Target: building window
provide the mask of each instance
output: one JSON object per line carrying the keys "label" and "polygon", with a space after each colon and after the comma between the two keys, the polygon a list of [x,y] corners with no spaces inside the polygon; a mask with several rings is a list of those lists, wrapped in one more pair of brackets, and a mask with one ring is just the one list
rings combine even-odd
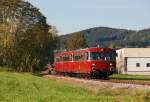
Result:
{"label": "building window", "polygon": [[150,67],[150,63],[147,63],[146,66],[149,67]]}
{"label": "building window", "polygon": [[140,63],[136,63],[136,67],[140,67]]}

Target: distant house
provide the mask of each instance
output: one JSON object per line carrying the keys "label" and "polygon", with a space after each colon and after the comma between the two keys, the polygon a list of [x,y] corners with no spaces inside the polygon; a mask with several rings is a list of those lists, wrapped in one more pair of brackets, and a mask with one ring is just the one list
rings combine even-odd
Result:
{"label": "distant house", "polygon": [[135,74],[139,75],[137,74],[146,75],[150,75],[150,48],[125,48],[117,50],[117,67],[118,73],[129,74]]}

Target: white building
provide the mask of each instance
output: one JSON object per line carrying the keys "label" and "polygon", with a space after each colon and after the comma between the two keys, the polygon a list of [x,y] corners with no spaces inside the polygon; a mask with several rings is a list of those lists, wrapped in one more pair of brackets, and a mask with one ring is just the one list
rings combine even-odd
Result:
{"label": "white building", "polygon": [[117,50],[117,68],[119,73],[128,74],[137,74],[146,75],[150,75],[150,48],[125,48]]}

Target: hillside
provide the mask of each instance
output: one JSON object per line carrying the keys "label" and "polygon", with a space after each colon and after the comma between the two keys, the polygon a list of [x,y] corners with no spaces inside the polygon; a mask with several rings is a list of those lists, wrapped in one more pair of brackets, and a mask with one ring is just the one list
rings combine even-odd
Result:
{"label": "hillside", "polygon": [[[106,47],[114,45],[117,47],[146,47],[150,46],[150,29],[146,29],[138,31],[122,29],[111,28],[105,27],[94,27],[96,28],[91,28],[86,30],[80,31],[79,32],[87,39],[87,43],[89,47],[92,47],[98,45],[98,44],[102,46],[102,47]],[[60,44],[61,48],[65,48],[65,43],[66,39],[67,39],[73,34],[75,33],[70,33],[72,34],[68,34],[60,36]]]}

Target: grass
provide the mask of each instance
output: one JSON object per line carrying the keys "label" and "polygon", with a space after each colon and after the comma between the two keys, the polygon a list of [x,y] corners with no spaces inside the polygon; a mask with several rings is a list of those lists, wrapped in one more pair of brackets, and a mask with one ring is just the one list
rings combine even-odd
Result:
{"label": "grass", "polygon": [[134,80],[145,80],[150,81],[150,75],[134,75],[120,74],[112,74],[114,75],[110,76],[110,79],[121,79]]}
{"label": "grass", "polygon": [[114,90],[106,89],[101,89],[96,93],[90,91],[83,87],[80,87],[74,84],[75,85],[70,84],[60,81],[47,79],[35,76],[30,73],[22,73],[8,72],[2,71],[4,72],[0,72],[0,102],[149,102],[150,100],[150,91],[136,91],[125,89],[118,89]]}

